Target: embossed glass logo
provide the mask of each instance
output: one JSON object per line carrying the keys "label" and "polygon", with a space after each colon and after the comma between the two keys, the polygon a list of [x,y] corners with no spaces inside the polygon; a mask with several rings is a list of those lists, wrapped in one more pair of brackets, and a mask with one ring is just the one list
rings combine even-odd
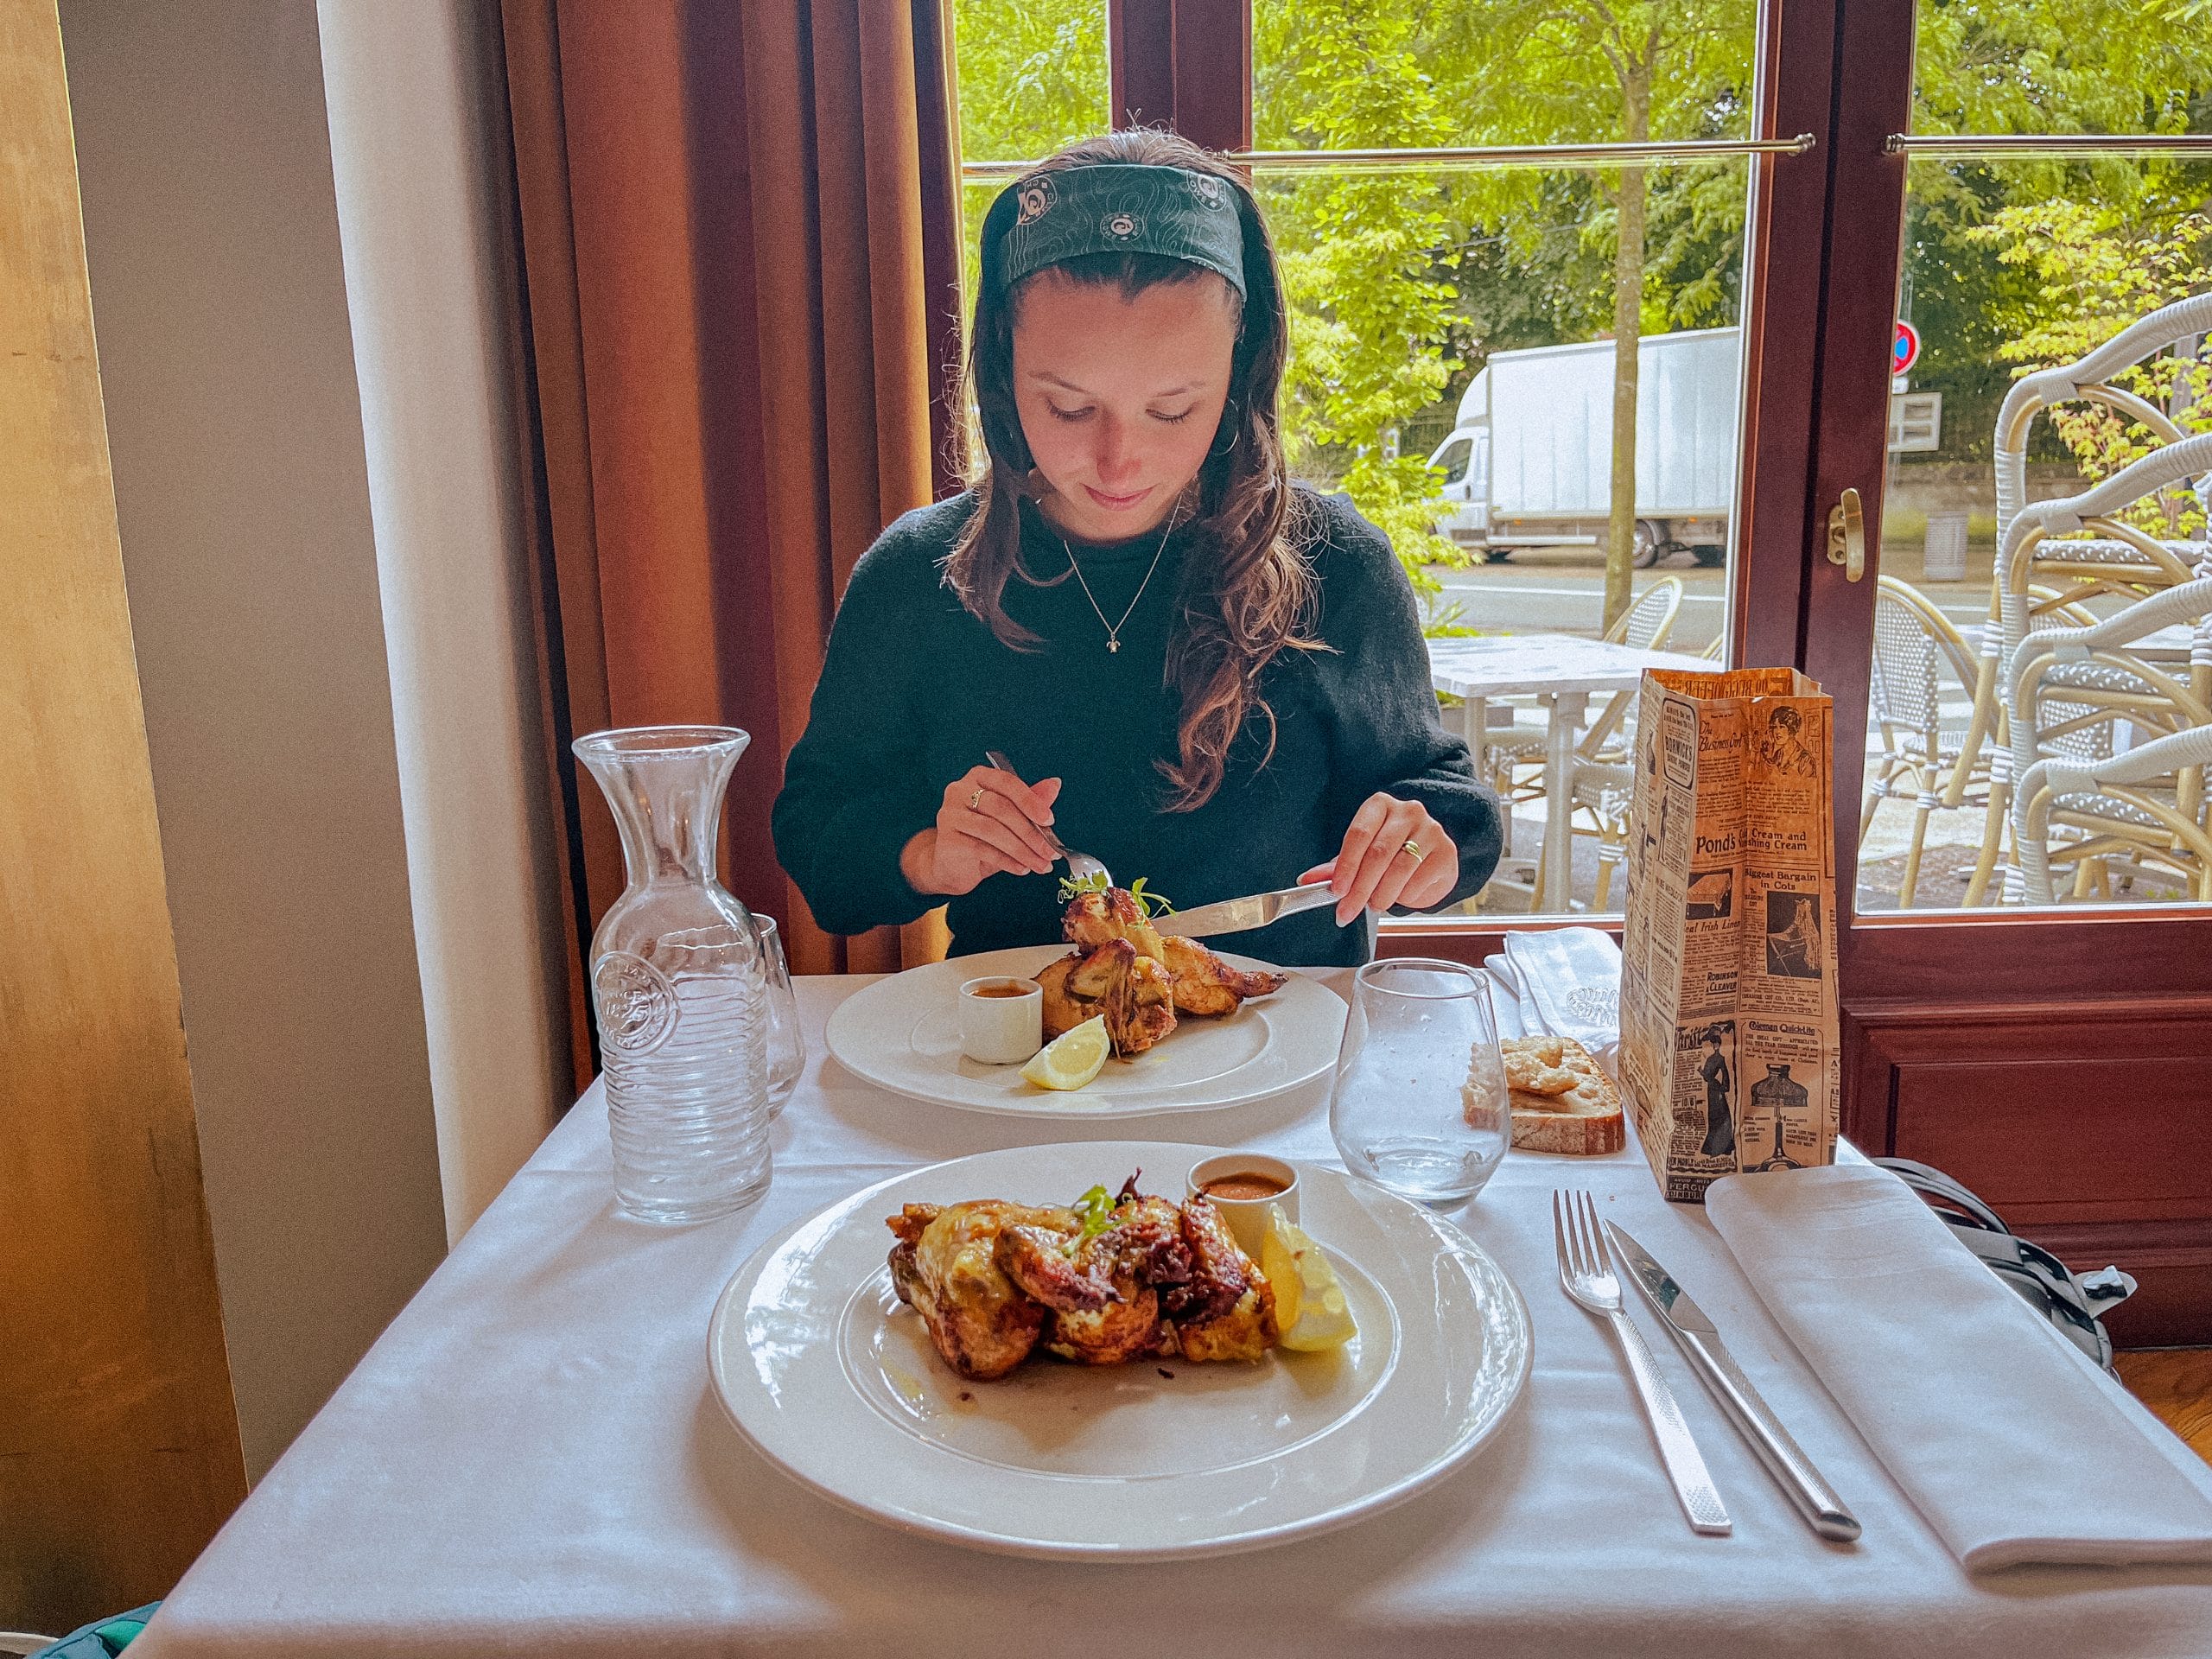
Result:
{"label": "embossed glass logo", "polygon": [[679,1010],[674,988],[657,967],[638,954],[613,950],[602,957],[594,969],[593,985],[603,1046],[626,1056],[641,1055],[656,1050],[673,1033]]}

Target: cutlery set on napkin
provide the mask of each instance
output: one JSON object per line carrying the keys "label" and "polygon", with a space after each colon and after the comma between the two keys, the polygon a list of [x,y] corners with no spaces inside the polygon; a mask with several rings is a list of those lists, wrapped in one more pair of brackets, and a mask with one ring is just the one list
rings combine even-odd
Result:
{"label": "cutlery set on napkin", "polygon": [[[1912,1504],[1969,1573],[2024,1565],[2212,1564],[2212,1471],[1986,1268],[1894,1174],[1860,1160],[1815,1169],[1728,1177],[1709,1188],[1705,1211],[1772,1319]],[[1732,1358],[1714,1324],[1655,1255],[1618,1224],[1599,1220],[1586,1194],[1560,1192],[1554,1202],[1562,1285],[1573,1300],[1612,1324],[1678,1495],[1695,1531],[1723,1535],[1731,1524],[1688,1426],[1622,1308],[1620,1278],[1634,1282],[1729,1420],[1815,1532],[1840,1543],[1857,1538],[1860,1526]]]}

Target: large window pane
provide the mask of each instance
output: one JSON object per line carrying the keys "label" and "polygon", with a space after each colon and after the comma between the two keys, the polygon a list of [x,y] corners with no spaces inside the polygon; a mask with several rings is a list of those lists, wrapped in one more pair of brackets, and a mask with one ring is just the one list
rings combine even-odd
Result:
{"label": "large window pane", "polygon": [[[963,163],[1031,161],[1109,129],[1111,101],[1105,0],[954,0],[951,7],[961,149]],[[1004,180],[970,181],[963,190],[964,279],[971,293],[976,279],[982,219]]]}
{"label": "large window pane", "polygon": [[[1294,468],[1321,486],[1341,488],[1392,536],[1428,607],[1433,635],[1478,634],[1503,657],[1543,652],[1538,635],[1618,636],[1696,654],[1722,638],[1735,493],[1747,162],[1409,169],[1386,173],[1261,172],[1257,182],[1283,254],[1294,328],[1285,423]],[[1566,0],[1256,0],[1254,10],[1255,145],[1263,152],[1580,143],[1749,137],[1756,0],[1664,0],[1629,10]],[[1601,785],[1632,736],[1608,695],[1550,702],[1533,690],[1486,699],[1479,711],[1485,760],[1514,810],[1511,855],[1477,906],[1487,912],[1618,911],[1625,802]],[[1559,835],[1573,797],[1569,892],[1533,878],[1548,830]],[[1547,765],[1543,741],[1557,716],[1580,751],[1567,774]]]}
{"label": "large window pane", "polygon": [[[2212,285],[2212,165],[2118,160],[1916,162],[1910,168],[1903,313],[1920,334],[1921,358],[1897,378],[1885,509],[1858,907],[1862,912],[2024,902],[2030,880],[2015,841],[2010,774],[2034,758],[2095,760],[2205,721],[2212,671],[2190,662],[2196,631],[2178,624],[2081,664],[2053,664],[2016,703],[2002,664],[2027,632],[2108,618],[2211,567],[2202,500],[2185,486],[2163,490],[2113,514],[2120,533],[2094,526],[2043,541],[2012,572],[2024,619],[2009,631],[1999,619],[1999,411],[2017,375],[2075,361],[2159,307]],[[2050,902],[2163,902],[2192,898],[2206,864],[2202,784],[2187,774],[2149,779],[2136,799],[2086,794],[2063,798],[2042,840],[2056,880]],[[2024,432],[2024,499],[2030,503],[2078,494],[2166,441],[2140,421],[2094,403],[2070,403],[2039,412]],[[2212,363],[2201,336],[2183,336],[2111,382],[2162,411],[2180,432],[2212,431]],[[2037,733],[2024,751],[2000,741],[2017,717]]]}
{"label": "large window pane", "polygon": [[[1900,315],[1918,334],[1919,357],[1894,380],[1891,449],[1885,508],[1858,906],[1861,912],[1998,905],[2183,902],[2207,893],[2204,790],[2192,772],[2156,776],[2118,794],[2077,791],[2055,799],[2049,821],[2016,822],[2018,773],[2037,761],[2098,761],[2206,721],[2212,669],[2190,659],[2200,635],[2183,624],[2080,662],[2040,665],[2033,646],[2017,658],[2030,677],[2017,696],[2003,664],[2031,632],[2114,618],[2147,597],[2211,569],[2202,499],[2184,486],[2126,505],[2108,526],[2054,533],[2008,570],[1999,569],[1999,523],[2024,503],[2076,495],[2182,434],[2212,431],[2212,357],[2197,334],[2169,339],[2109,384],[2145,401],[2163,422],[2093,402],[2067,402],[2000,432],[1999,413],[2016,380],[2036,370],[2073,363],[2159,308],[2212,286],[2212,163],[2191,157],[1989,154],[1962,158],[1917,157],[1910,162]],[[2212,32],[2185,10],[2004,0],[2004,3],[1923,4],[1917,14],[1914,135],[2168,135],[2212,132]],[[1997,476],[2008,447],[2020,454],[2018,499],[2000,499]],[[2008,580],[2021,593],[2020,620],[2006,625],[1999,601]]]}

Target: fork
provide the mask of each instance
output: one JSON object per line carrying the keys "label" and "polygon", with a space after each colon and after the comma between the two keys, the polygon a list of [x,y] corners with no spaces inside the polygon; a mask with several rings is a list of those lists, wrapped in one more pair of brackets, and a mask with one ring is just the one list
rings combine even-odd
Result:
{"label": "fork", "polygon": [[[1080,882],[1096,877],[1101,886],[1109,887],[1113,885],[1110,874],[1102,861],[1088,855],[1071,851],[1065,848],[1047,827],[1039,826],[1039,831],[1054,852],[1068,864],[1071,876]],[[1019,778],[1020,773],[1011,761],[1001,751],[986,750],[986,760],[995,769]]]}
{"label": "fork", "polygon": [[1561,1286],[1571,1299],[1589,1312],[1605,1316],[1624,1353],[1668,1473],[1694,1533],[1726,1536],[1732,1524],[1675,1397],[1657,1372],[1643,1336],[1624,1312],[1621,1288],[1588,1193],[1560,1190],[1552,1196]]}

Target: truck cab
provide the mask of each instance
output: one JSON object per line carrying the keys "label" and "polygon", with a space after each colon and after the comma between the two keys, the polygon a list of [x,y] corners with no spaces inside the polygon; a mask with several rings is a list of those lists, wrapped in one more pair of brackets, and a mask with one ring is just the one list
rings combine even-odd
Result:
{"label": "truck cab", "polygon": [[1485,542],[1489,522],[1489,436],[1486,423],[1459,426],[1429,458],[1428,465],[1444,473],[1436,518],[1436,530],[1462,545],[1478,548]]}

